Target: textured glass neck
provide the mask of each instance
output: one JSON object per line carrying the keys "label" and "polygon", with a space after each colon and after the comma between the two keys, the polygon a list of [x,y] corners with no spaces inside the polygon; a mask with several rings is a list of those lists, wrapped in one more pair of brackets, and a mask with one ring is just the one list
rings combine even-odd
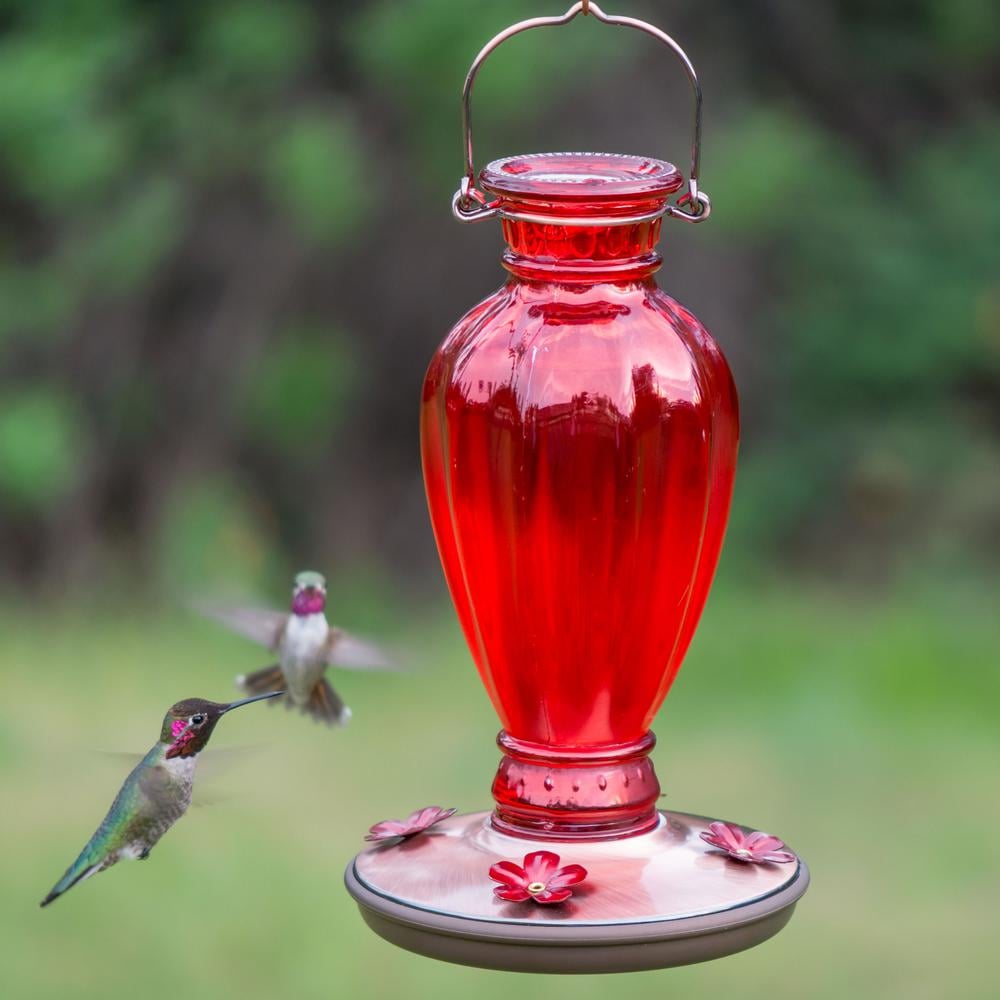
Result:
{"label": "textured glass neck", "polygon": [[662,218],[647,221],[600,226],[543,224],[512,219],[503,219],[503,230],[508,246],[503,258],[504,267],[520,277],[579,281],[631,280],[651,274],[660,266],[661,258],[654,250],[660,234]]}

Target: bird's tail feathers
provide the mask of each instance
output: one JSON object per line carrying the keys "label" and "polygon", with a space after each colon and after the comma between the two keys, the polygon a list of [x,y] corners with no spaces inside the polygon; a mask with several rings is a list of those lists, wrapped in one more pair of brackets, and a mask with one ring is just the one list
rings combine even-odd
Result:
{"label": "bird's tail feathers", "polygon": [[[273,665],[236,678],[236,684],[238,688],[251,695],[267,693],[273,691],[285,691],[286,684],[280,665]],[[273,706],[277,700],[286,700],[284,699],[272,699],[269,703]]]}
{"label": "bird's tail feathers", "polygon": [[[317,682],[307,702],[298,706],[302,712],[327,725],[346,725],[352,714],[350,710],[325,678],[321,677]],[[286,689],[285,679],[279,664],[237,677],[236,683],[239,688],[251,695]],[[279,700],[284,701],[286,708],[292,708],[295,702],[288,695],[284,698],[271,700],[271,706]]]}
{"label": "bird's tail feathers", "polygon": [[40,906],[45,907],[78,883],[84,880],[102,869],[102,861],[95,862],[85,851],[74,863],[41,902]]}
{"label": "bird's tail feathers", "polygon": [[327,725],[346,725],[350,720],[352,714],[350,709],[337,694],[325,678],[321,678],[316,684],[307,703],[302,706],[302,711],[317,721],[323,722]]}

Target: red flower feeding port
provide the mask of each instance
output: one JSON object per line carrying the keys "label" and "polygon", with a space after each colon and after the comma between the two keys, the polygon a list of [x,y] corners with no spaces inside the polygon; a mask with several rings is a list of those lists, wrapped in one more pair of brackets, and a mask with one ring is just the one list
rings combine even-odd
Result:
{"label": "red flower feeding port", "polygon": [[[427,499],[445,574],[473,658],[503,725],[492,813],[452,816],[435,824],[436,837],[416,838],[405,852],[380,845],[361,853],[348,868],[347,884],[370,927],[408,950],[467,964],[526,971],[597,972],[657,968],[714,958],[757,944],[782,928],[809,882],[804,863],[736,865],[712,847],[713,820],[657,809],[660,788],[649,754],[655,741],[649,727],[680,667],[710,589],[728,517],[738,441],[737,396],[725,358],[699,320],[656,286],[657,245],[664,217],[699,223],[710,215],[710,200],[698,189],[702,94],[692,65],[676,42],[646,22],[604,14],[596,4],[575,3],[562,17],[532,19],[512,26],[488,43],[472,65],[463,91],[467,168],[452,208],[460,220],[501,219],[508,283],[461,319],[432,358],[423,389],[421,432]],[[680,59],[694,91],[693,161],[686,181],[672,164],[648,157],[598,153],[548,153],[500,159],[475,176],[471,134],[471,91],[480,66],[497,45],[524,29],[565,24],[580,13],[651,34]],[[552,906],[517,906],[489,878],[505,874],[539,902],[549,882],[527,876],[527,864],[571,857],[573,876],[585,871],[586,881]],[[525,880],[512,862],[496,861],[525,856]]]}
{"label": "red flower feeding port", "polygon": [[548,851],[537,851],[526,855],[521,865],[505,860],[496,863],[489,869],[489,878],[501,884],[493,888],[494,897],[511,902],[522,902],[531,901],[541,905],[559,904],[569,899],[573,893],[572,887],[584,881],[587,875],[586,869],[576,864],[561,866],[559,856]]}
{"label": "red flower feeding port", "polygon": [[796,862],[796,855],[784,849],[784,843],[777,837],[758,831],[747,833],[737,825],[721,822],[711,822],[708,831],[700,834],[703,840],[735,860],[745,863],[763,864],[768,863],[790,864]]}
{"label": "red flower feeding port", "polygon": [[365,838],[368,842],[401,842],[426,831],[453,815],[457,810],[453,808],[446,809],[436,806],[427,806],[412,813],[404,820],[389,819],[373,824]]}

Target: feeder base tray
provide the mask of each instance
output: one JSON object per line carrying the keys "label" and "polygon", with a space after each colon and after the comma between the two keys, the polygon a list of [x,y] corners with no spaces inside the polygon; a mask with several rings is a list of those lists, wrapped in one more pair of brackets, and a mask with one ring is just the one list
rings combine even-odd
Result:
{"label": "feeder base tray", "polygon": [[[419,954],[461,964],[501,970],[546,973],[600,973],[657,969],[715,959],[753,946],[776,934],[787,922],[810,880],[805,863],[759,865],[735,861],[714,850],[698,836],[712,820],[682,813],[661,812],[659,825],[652,832],[620,840],[592,842],[541,841],[510,836],[492,829],[488,812],[455,816],[401,844],[376,846],[362,852],[348,866],[344,880],[369,926],[387,941]],[[488,868],[502,858],[520,864],[526,853],[543,849],[560,855],[561,864],[583,864],[589,875],[566,902],[556,905],[507,902],[494,897]]]}

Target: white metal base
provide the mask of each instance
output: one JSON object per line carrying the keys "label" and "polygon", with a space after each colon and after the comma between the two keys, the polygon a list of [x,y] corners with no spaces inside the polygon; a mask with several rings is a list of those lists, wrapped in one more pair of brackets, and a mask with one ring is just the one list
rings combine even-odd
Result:
{"label": "white metal base", "polygon": [[[757,865],[735,861],[713,849],[698,837],[711,820],[689,814],[662,813],[658,829],[639,836],[611,841],[565,843],[527,840],[494,831],[488,812],[455,816],[402,844],[377,846],[360,853],[348,867],[345,880],[367,923],[384,938],[411,951],[457,963],[514,971],[553,972],[607,972],[662,968],[720,957],[758,944],[784,927],[810,879],[805,863]],[[543,849],[560,855],[562,864],[583,864],[589,874],[565,903],[550,906],[495,899],[488,868],[499,859],[520,863],[526,853]]]}

